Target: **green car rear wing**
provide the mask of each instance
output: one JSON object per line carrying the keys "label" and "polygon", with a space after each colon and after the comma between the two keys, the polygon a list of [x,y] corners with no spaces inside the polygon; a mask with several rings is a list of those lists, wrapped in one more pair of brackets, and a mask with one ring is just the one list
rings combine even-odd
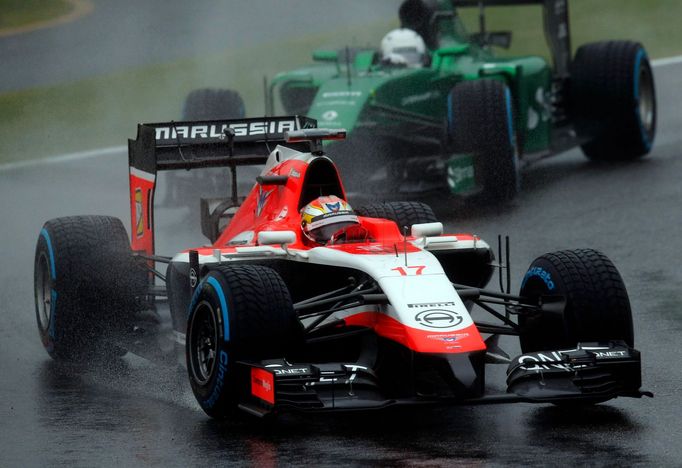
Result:
{"label": "green car rear wing", "polygon": [[454,7],[484,7],[534,5],[543,6],[544,27],[546,39],[550,49],[554,66],[554,73],[557,78],[568,78],[571,59],[571,49],[569,19],[568,0],[452,0]]}

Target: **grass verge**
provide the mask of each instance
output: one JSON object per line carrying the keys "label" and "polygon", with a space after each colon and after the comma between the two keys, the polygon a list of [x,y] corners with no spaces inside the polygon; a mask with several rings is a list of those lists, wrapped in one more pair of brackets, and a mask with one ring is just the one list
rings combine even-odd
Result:
{"label": "grass verge", "polygon": [[[679,26],[679,19],[682,15],[682,2],[676,0],[569,0],[572,42],[574,49],[585,43],[609,39],[629,39],[642,42],[652,57],[663,57],[682,53],[682,30]],[[523,54],[546,55],[547,49],[542,28],[542,8],[538,6],[518,6],[514,7],[496,7],[486,9],[487,30],[509,30],[513,32],[513,46],[507,54]],[[460,10],[460,15],[470,31],[478,30],[478,10],[474,8]]]}
{"label": "grass verge", "polygon": [[4,29],[16,28],[55,18],[68,13],[73,9],[73,5],[65,0],[0,0],[0,32]]}
{"label": "grass verge", "polygon": [[184,98],[192,89],[206,87],[228,87],[238,90],[245,100],[248,115],[262,114],[264,110],[263,76],[271,77],[279,71],[290,69],[292,65],[309,63],[312,50],[322,47],[332,47],[344,44],[355,45],[378,44],[385,31],[397,25],[392,21],[381,21],[360,27],[297,38],[279,42],[276,49],[268,44],[173,62],[126,70],[113,74],[57,86],[19,91],[0,95],[0,163],[37,158],[107,146],[124,145],[127,138],[134,137],[137,122],[165,121],[179,118]]}
{"label": "grass verge", "polygon": [[[53,87],[28,90],[0,95],[0,163],[37,158],[94,148],[125,144],[127,138],[134,137],[136,122],[163,121],[179,117],[184,98],[191,89],[203,87],[228,87],[238,90],[244,98],[249,116],[263,113],[263,77],[309,62],[312,49],[330,46],[378,44],[384,33],[397,25],[397,20],[392,18],[370,24],[278,42],[276,49],[269,44],[157,65],[125,70],[117,73]],[[682,3],[677,0],[571,0],[570,5],[574,48],[585,42],[607,39],[635,39],[644,43],[653,58],[681,53],[682,29],[677,27],[677,18],[682,17]],[[547,55],[542,29],[542,16],[540,7],[506,7],[488,9],[488,29],[493,30],[513,30],[515,46],[507,53]],[[469,9],[460,12],[472,31],[477,25],[476,11]],[[0,5],[9,2],[35,2],[39,0],[0,0]]]}

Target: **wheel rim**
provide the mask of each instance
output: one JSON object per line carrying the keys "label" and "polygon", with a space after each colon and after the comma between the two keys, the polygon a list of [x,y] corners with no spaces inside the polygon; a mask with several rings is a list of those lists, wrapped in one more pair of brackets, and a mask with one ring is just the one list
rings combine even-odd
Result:
{"label": "wheel rim", "polygon": [[213,308],[210,303],[203,301],[196,306],[190,325],[189,349],[190,355],[190,365],[193,378],[200,385],[205,385],[212,377],[216,362],[218,339],[218,329]]}
{"label": "wheel rim", "polygon": [[40,256],[37,263],[37,274],[35,286],[35,293],[37,313],[38,324],[42,332],[48,332],[52,314],[52,281],[50,271],[49,261],[44,251]]}
{"label": "wheel rim", "polygon": [[639,95],[639,101],[638,105],[639,109],[639,116],[641,124],[645,131],[650,135],[652,132],[654,124],[655,106],[655,102],[652,77],[650,70],[643,65],[640,69],[639,83],[639,87],[638,91]]}

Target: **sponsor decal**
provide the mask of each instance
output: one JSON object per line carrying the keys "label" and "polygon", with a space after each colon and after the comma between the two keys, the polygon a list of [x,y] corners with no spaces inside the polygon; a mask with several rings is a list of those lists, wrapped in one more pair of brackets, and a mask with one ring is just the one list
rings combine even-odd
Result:
{"label": "sponsor decal", "polygon": [[274,189],[266,191],[263,190],[262,186],[259,185],[259,191],[257,197],[256,217],[260,216],[265,205],[270,195]]}
{"label": "sponsor decal", "polygon": [[422,311],[415,315],[415,320],[424,326],[431,328],[450,328],[458,325],[462,323],[463,317],[456,312],[444,309],[429,309],[431,310]]}
{"label": "sponsor decal", "polygon": [[134,199],[135,201],[136,234],[138,238],[143,236],[144,232],[143,200],[142,191],[139,187],[135,189]]}
{"label": "sponsor decal", "polygon": [[335,100],[333,101],[321,101],[314,104],[313,107],[322,107],[326,108],[330,106],[355,106],[357,101],[353,100]]}
{"label": "sponsor decal", "polygon": [[304,375],[312,373],[310,367],[283,367],[282,368],[278,368],[272,369],[276,375]]}
{"label": "sponsor decal", "polygon": [[418,276],[422,275],[423,271],[426,267],[425,265],[418,265],[413,266],[401,267],[392,268],[391,271],[398,271],[400,274],[400,276],[409,276],[412,272],[414,276]]}
{"label": "sponsor decal", "polygon": [[361,91],[335,91],[331,92],[324,92],[322,95],[323,98],[329,98],[350,97],[359,97],[363,94],[362,93]]}
{"label": "sponsor decal", "polygon": [[625,351],[606,351],[602,352],[598,351],[593,352],[597,358],[614,358],[627,357],[629,352]]}
{"label": "sponsor decal", "polygon": [[275,219],[275,221],[279,221],[284,219],[287,217],[288,213],[288,207],[285,206],[279,213]]}
{"label": "sponsor decal", "polygon": [[216,382],[213,390],[209,398],[204,401],[204,405],[208,408],[212,408],[216,404],[218,399],[220,396],[224,383],[225,375],[227,370],[228,358],[226,351],[221,350],[219,355],[218,368],[217,373],[218,371]]}
{"label": "sponsor decal", "polygon": [[440,341],[447,343],[451,343],[464,338],[466,338],[470,335],[467,333],[457,333],[455,334],[445,334],[431,335],[427,335],[427,339],[430,339]]}
{"label": "sponsor decal", "polygon": [[189,273],[189,279],[191,288],[195,288],[197,284],[198,278],[197,272],[194,268],[190,268]]}
{"label": "sponsor decal", "polygon": [[401,101],[401,105],[404,106],[414,104],[431,99],[435,99],[440,97],[440,92],[436,90],[430,91],[420,94],[404,97]]}
{"label": "sponsor decal", "polygon": [[396,248],[392,246],[378,245],[374,245],[362,245],[356,246],[356,250],[364,251],[372,253],[394,253]]}
{"label": "sponsor decal", "polygon": [[334,203],[326,203],[325,202],[326,208],[334,213],[340,212],[339,211],[341,207],[341,201]]}
{"label": "sponsor decal", "polygon": [[[155,128],[155,136],[156,140],[174,140],[179,138],[190,139],[217,139],[222,140],[226,139],[225,130],[231,128],[234,132],[236,136],[251,136],[269,134],[274,134],[297,130],[298,126],[296,120],[275,120],[270,121],[224,124],[207,124],[185,125],[158,127]],[[306,121],[303,128],[313,124],[308,121]]]}
{"label": "sponsor decal", "polygon": [[270,404],[274,404],[275,400],[274,387],[274,375],[263,369],[255,368],[251,368],[251,391],[252,395]]}
{"label": "sponsor decal", "polygon": [[249,241],[245,239],[240,239],[238,240],[233,240],[231,241],[226,245],[231,246],[240,246],[248,244]]}
{"label": "sponsor decal", "polygon": [[463,155],[450,158],[448,162],[447,175],[447,183],[453,193],[460,193],[469,191],[475,188],[475,174],[473,162],[473,158],[469,155]]}
{"label": "sponsor decal", "polygon": [[531,107],[529,107],[528,112],[528,117],[527,126],[528,130],[533,130],[538,126],[539,120],[539,114]]}
{"label": "sponsor decal", "polygon": [[555,290],[555,284],[552,279],[551,274],[542,268],[540,267],[533,267],[527,271],[522,282],[522,287],[526,284],[527,280],[533,277],[539,277],[545,284],[549,290]]}
{"label": "sponsor decal", "polygon": [[423,303],[419,303],[407,304],[408,309],[409,308],[437,308],[442,307],[455,306],[455,302],[451,301],[446,301],[448,302],[441,302]]}
{"label": "sponsor decal", "polygon": [[231,239],[228,243],[229,246],[242,245],[248,244],[253,241],[254,237],[254,231],[244,231]]}
{"label": "sponsor decal", "polygon": [[[563,363],[563,358],[560,353],[556,351],[546,353],[536,353],[533,355],[523,355],[518,358],[518,363],[523,364],[522,369],[530,371],[540,371],[544,370],[557,369],[569,372],[573,372],[574,368]],[[533,364],[524,364],[527,362]]]}
{"label": "sponsor decal", "polygon": [[293,168],[292,168],[289,173],[289,176],[293,178],[300,178],[300,173],[296,170]]}
{"label": "sponsor decal", "polygon": [[338,112],[334,110],[328,110],[322,114],[322,120],[328,121],[332,121],[336,120],[338,116]]}
{"label": "sponsor decal", "polygon": [[534,97],[534,102],[535,106],[529,106],[527,128],[530,130],[534,130],[541,121],[546,122],[551,118],[552,108],[549,95],[542,86],[537,88]]}

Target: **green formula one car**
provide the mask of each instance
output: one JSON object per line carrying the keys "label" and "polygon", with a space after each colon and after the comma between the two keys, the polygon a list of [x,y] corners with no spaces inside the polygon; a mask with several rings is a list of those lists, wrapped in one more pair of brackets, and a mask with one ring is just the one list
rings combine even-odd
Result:
{"label": "green formula one car", "polygon": [[[456,194],[480,194],[496,202],[513,198],[520,188],[520,169],[533,162],[577,146],[592,160],[627,160],[647,154],[652,146],[656,125],[656,100],[652,70],[644,47],[635,41],[609,41],[582,45],[572,57],[567,0],[404,0],[399,10],[401,28],[390,32],[383,40],[380,49],[348,48],[313,52],[313,65],[276,75],[267,86],[268,115],[279,113],[309,115],[325,127],[347,129],[349,136],[346,142],[329,144],[328,152],[333,155],[347,183],[349,193],[382,198],[407,198],[450,191]],[[538,56],[496,58],[492,46],[509,47],[511,32],[490,32],[485,29],[484,6],[537,5],[544,9],[544,28],[553,63]],[[239,117],[245,107],[238,93],[232,90],[196,90],[186,99],[184,119]],[[462,7],[480,7],[480,32],[467,34],[457,11]]]}

